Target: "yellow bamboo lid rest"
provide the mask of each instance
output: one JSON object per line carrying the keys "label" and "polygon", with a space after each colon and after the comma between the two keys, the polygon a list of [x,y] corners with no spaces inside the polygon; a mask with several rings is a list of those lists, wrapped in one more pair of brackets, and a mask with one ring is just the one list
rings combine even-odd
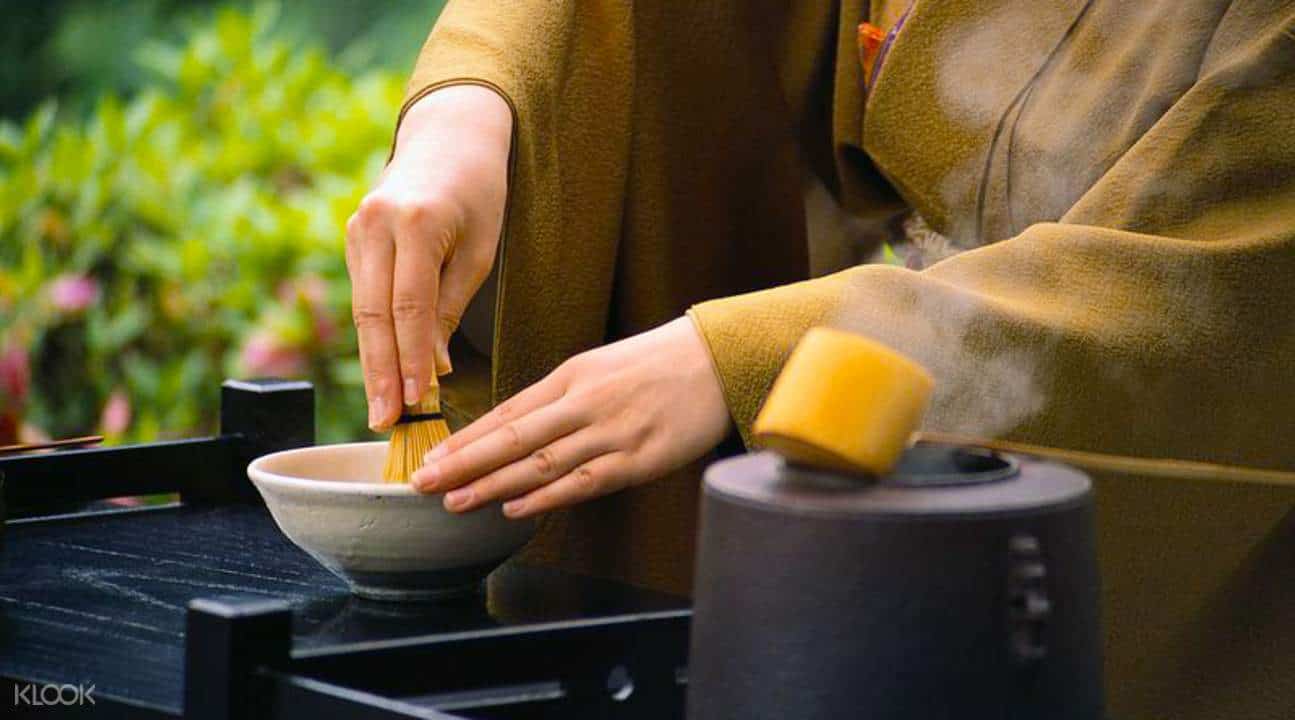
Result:
{"label": "yellow bamboo lid rest", "polygon": [[801,338],[777,379],[754,424],[753,433],[756,443],[776,451],[792,461],[827,469],[883,475],[894,466],[923,417],[931,397],[935,380],[921,365],[882,344],[853,333],[825,327],[813,327]]}

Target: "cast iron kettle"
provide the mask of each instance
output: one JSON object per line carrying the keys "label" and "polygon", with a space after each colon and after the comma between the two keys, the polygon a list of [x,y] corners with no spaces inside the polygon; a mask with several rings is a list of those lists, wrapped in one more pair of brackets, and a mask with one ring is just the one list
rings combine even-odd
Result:
{"label": "cast iron kettle", "polygon": [[966,447],[920,444],[908,450],[894,473],[874,481],[791,465],[774,453],[752,454],[715,463],[705,473],[689,668],[688,717],[693,720],[742,719],[876,718],[880,720],[995,719],[1098,720],[1103,714],[1098,595],[1090,479],[1069,466]]}

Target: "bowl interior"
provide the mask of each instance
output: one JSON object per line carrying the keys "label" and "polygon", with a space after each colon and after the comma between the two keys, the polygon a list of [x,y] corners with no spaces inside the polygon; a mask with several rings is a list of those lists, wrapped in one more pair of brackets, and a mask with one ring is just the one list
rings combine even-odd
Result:
{"label": "bowl interior", "polygon": [[405,485],[393,483],[383,483],[381,473],[388,445],[382,441],[306,447],[267,455],[253,462],[251,468],[260,472],[286,479],[340,483],[380,484],[387,488],[401,488]]}

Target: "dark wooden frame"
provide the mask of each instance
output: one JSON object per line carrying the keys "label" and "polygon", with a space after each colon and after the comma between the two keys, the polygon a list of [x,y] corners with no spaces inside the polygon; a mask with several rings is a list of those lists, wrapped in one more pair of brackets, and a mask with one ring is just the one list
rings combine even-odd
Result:
{"label": "dark wooden frame", "polygon": [[[228,596],[192,600],[186,620],[184,718],[191,720],[243,720],[248,717],[281,720],[382,720],[398,718],[660,718],[680,715],[683,704],[690,610],[669,610],[304,650],[292,650],[292,616],[288,603],[260,598]],[[183,503],[260,502],[244,475],[247,462],[265,453],[314,443],[313,389],[307,382],[227,381],[222,387],[221,433],[217,436],[133,446],[84,449],[0,458],[0,482],[7,507],[29,513],[120,496],[178,492]],[[93,707],[60,709],[59,716],[155,719],[176,717],[172,712],[102,695]],[[17,685],[38,679],[0,676],[0,697],[11,698]],[[8,521],[12,524],[64,522],[70,518],[56,515]]]}
{"label": "dark wooden frame", "polygon": [[[309,651],[291,651],[291,616],[286,604],[233,599],[196,600],[189,608],[186,653],[185,718],[193,720],[239,720],[258,716],[275,720],[457,718],[460,711],[474,718],[667,718],[678,714],[683,702],[690,611],[683,610],[412,638]],[[413,692],[422,694],[417,703],[395,698]]]}

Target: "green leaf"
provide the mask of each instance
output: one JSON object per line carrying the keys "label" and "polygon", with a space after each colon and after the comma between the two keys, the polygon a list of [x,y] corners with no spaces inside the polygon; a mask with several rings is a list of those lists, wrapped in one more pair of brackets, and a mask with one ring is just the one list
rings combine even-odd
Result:
{"label": "green leaf", "polygon": [[129,304],[113,315],[99,320],[99,315],[93,314],[94,321],[88,325],[87,331],[91,345],[102,350],[113,352],[127,346],[147,328],[151,314],[148,309],[138,304]]}
{"label": "green leaf", "polygon": [[[252,332],[270,332],[275,341],[305,354],[319,392],[321,437],[339,440],[365,436],[362,374],[349,321],[349,283],[344,263],[342,226],[385,161],[396,109],[403,93],[403,72],[342,71],[303,24],[290,22],[310,4],[257,4],[251,13],[229,8],[200,17],[179,44],[151,42],[134,55],[137,68],[149,68],[151,84],[129,95],[102,98],[82,120],[47,103],[20,125],[0,123],[0,332],[12,331],[19,317],[40,367],[58,368],[45,382],[32,417],[61,431],[91,430],[106,394],[121,386],[128,391],[136,419],[127,436],[137,440],[202,432],[214,423],[218,385],[226,372],[237,371],[238,354]],[[90,272],[102,282],[101,303],[72,322],[49,309],[44,291],[53,277],[69,271]],[[325,280],[321,299],[278,301],[279,285],[304,272]],[[337,324],[338,335],[326,344],[320,341],[315,324],[320,319]]]}
{"label": "green leaf", "polygon": [[25,129],[24,143],[29,151],[43,143],[53,126],[57,107],[56,103],[51,100],[41,105],[29,119]]}

